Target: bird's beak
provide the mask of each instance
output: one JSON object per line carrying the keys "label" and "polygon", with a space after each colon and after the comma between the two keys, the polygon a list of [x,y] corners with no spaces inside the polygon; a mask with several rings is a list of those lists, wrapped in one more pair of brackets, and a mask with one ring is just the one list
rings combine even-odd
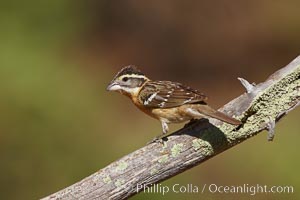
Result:
{"label": "bird's beak", "polygon": [[106,89],[107,91],[111,91],[112,86],[113,88],[114,83],[113,82],[109,84]]}
{"label": "bird's beak", "polygon": [[112,82],[107,86],[106,90],[109,91],[114,91],[122,89],[121,88],[119,84],[115,82]]}

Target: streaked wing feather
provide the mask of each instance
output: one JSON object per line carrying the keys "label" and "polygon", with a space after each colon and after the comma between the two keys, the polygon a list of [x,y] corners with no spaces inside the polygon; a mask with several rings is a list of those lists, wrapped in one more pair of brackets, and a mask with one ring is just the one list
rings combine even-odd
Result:
{"label": "streaked wing feather", "polygon": [[187,87],[179,83],[167,81],[148,81],[145,85],[141,91],[139,97],[140,95],[140,101],[143,102],[144,106],[148,107],[157,108],[170,108],[175,107],[186,104],[203,103],[207,100],[207,97],[203,94],[189,87]]}

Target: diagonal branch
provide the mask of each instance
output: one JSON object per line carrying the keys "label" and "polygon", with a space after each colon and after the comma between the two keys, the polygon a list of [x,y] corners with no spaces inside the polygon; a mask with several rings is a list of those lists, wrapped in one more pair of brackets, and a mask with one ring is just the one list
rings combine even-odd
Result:
{"label": "diagonal branch", "polygon": [[239,79],[246,88],[247,92],[233,100],[219,110],[233,116],[238,118],[244,123],[239,127],[234,127],[216,120],[211,119],[209,124],[207,120],[202,119],[168,136],[164,144],[154,143],[141,148],[130,154],[125,156],[86,178],[56,193],[44,198],[45,200],[60,199],[125,199],[141,191],[140,185],[148,186],[160,182],[195,166],[220,153],[238,144],[264,130],[269,130],[268,139],[272,140],[274,136],[275,123],[300,104],[300,55],[295,60],[269,77],[266,81],[257,85],[253,85],[244,79]]}

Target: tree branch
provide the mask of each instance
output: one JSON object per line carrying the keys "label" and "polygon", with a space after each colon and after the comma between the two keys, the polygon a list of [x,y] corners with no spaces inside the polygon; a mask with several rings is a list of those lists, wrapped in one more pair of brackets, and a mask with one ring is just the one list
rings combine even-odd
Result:
{"label": "tree branch", "polygon": [[208,124],[208,120],[202,119],[168,136],[163,144],[155,143],[150,144],[112,163],[104,168],[80,181],[56,193],[44,198],[44,200],[61,199],[125,199],[139,192],[137,186],[145,185],[145,186],[160,182],[197,165],[238,144],[264,130],[269,130],[268,139],[272,141],[274,134],[275,123],[290,111],[300,104],[300,55],[295,60],[269,77],[266,81],[257,85],[250,84],[246,79],[238,78],[246,88],[247,92],[233,100],[221,108],[220,111],[224,112],[241,120],[244,124],[239,127],[235,127],[213,119]]}

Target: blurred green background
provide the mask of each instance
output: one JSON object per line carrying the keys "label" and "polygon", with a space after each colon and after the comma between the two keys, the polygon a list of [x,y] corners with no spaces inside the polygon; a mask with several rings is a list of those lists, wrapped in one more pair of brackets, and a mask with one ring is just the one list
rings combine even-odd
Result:
{"label": "blurred green background", "polygon": [[[121,157],[141,147],[161,131],[160,123],[146,116],[135,108],[128,99],[114,93],[107,93],[104,88],[122,66],[130,64],[138,65],[150,78],[172,80],[187,84],[204,92],[210,97],[210,104],[217,108],[245,91],[236,78],[241,77],[256,83],[264,81],[271,73],[287,64],[299,54],[300,38],[300,1],[273,1],[269,0],[237,1],[178,1],[111,1],[105,0],[97,1],[59,0],[45,1],[32,0],[28,1],[0,1],[0,159],[0,199],[35,199],[43,197],[76,182]],[[299,199],[300,180],[298,171],[300,167],[298,147],[300,139],[299,108],[284,118],[276,127],[275,142],[267,142],[267,136],[265,132],[188,171],[162,183],[170,186],[176,183],[183,185],[190,183],[201,186],[205,184],[230,185],[255,184],[280,185],[290,185],[294,187],[294,194],[225,195],[211,194],[179,194],[170,193],[164,196],[156,194],[139,194],[132,199],[263,199]],[[181,126],[172,126],[172,131]]]}

